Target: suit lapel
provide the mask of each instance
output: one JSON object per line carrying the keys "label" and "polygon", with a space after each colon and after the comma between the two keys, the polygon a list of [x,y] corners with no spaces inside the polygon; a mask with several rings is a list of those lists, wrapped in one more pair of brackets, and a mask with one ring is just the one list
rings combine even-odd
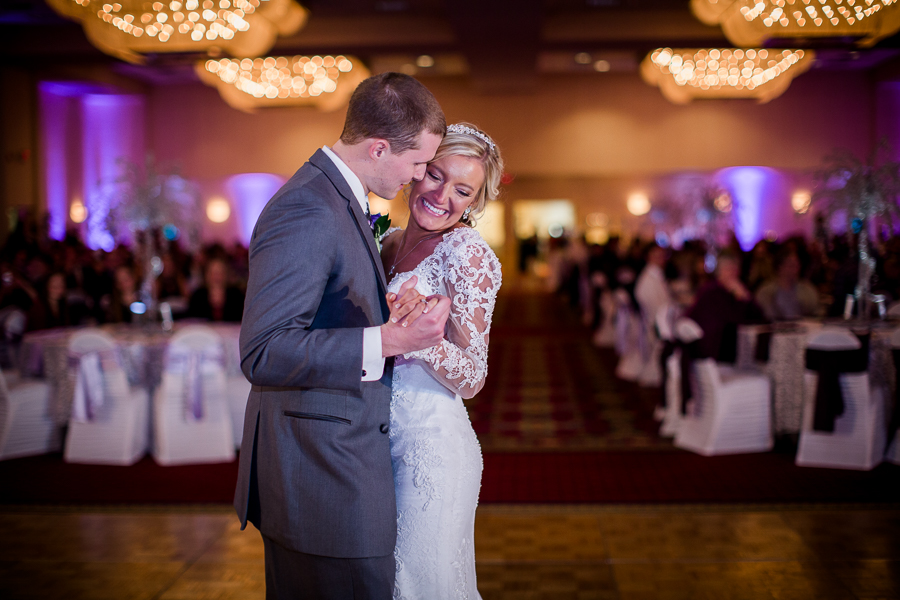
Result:
{"label": "suit lapel", "polygon": [[369,224],[358,200],[353,193],[348,184],[330,157],[320,149],[310,158],[310,162],[324,172],[340,195],[347,201],[349,211],[369,252],[372,261],[378,275],[382,298],[382,304],[384,304],[383,296],[387,293],[387,285],[386,278],[380,255],[374,237],[372,229]]}

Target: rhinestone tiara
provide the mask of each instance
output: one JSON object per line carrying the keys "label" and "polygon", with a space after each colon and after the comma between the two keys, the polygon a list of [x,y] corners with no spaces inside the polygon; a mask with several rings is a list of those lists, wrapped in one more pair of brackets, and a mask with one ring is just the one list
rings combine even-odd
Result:
{"label": "rhinestone tiara", "polygon": [[472,135],[480,139],[486,143],[491,150],[495,150],[495,144],[487,135],[470,127],[460,124],[452,124],[446,128],[447,133],[456,133]]}

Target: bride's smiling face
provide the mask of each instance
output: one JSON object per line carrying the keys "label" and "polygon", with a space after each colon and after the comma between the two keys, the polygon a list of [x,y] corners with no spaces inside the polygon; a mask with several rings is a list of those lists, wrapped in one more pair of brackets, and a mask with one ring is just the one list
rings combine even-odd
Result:
{"label": "bride's smiling face", "polygon": [[409,200],[411,218],[421,229],[429,231],[440,231],[448,228],[458,222],[466,208],[474,202],[485,181],[484,168],[478,159],[451,154],[429,164],[422,180],[415,182],[411,189]]}

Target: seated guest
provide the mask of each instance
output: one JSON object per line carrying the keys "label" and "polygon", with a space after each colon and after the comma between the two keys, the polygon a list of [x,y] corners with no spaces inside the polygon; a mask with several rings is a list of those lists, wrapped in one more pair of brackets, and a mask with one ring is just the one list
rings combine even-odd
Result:
{"label": "seated guest", "polygon": [[657,316],[661,309],[670,305],[671,299],[664,270],[667,261],[666,250],[655,244],[650,244],[646,254],[646,263],[636,281],[635,288],[635,298],[641,310],[644,326],[644,334],[649,352],[644,355],[645,361],[644,366],[638,378],[638,383],[645,386],[658,387],[662,381],[660,359],[664,346],[658,337],[656,325]]}
{"label": "seated guest", "polygon": [[801,262],[796,253],[789,252],[778,255],[775,262],[776,272],[775,277],[766,282],[760,287],[755,296],[756,301],[769,320],[791,320],[817,314],[819,305],[817,289],[808,281],[800,278],[801,270]]}
{"label": "seated guest", "polygon": [[66,278],[62,272],[54,272],[48,277],[38,298],[33,304],[27,314],[27,326],[29,331],[68,326],[76,324],[69,309],[67,301]]}
{"label": "seated guest", "polygon": [[187,283],[172,253],[165,253],[162,258],[164,268],[155,282],[157,297],[161,299],[174,298],[187,298]]}
{"label": "seated guest", "polygon": [[126,264],[121,264],[114,269],[112,293],[101,302],[104,306],[107,322],[113,323],[132,322],[133,315],[131,308],[132,303],[138,301],[140,296],[137,284],[139,279],[133,266]]}
{"label": "seated guest", "polygon": [[228,269],[226,264],[222,259],[214,258],[207,263],[204,277],[205,285],[194,292],[190,297],[187,317],[208,319],[212,321],[220,321],[239,322],[242,318],[244,302],[244,295],[242,291],[228,282]]}
{"label": "seated guest", "polygon": [[772,243],[766,240],[760,240],[754,247],[750,253],[746,273],[747,287],[751,290],[755,290],[766,281],[771,279],[774,275],[774,268],[772,254]]}
{"label": "seated guest", "polygon": [[703,285],[697,292],[695,303],[688,310],[685,316],[697,322],[705,333],[698,345],[701,356],[714,358],[720,362],[734,362],[736,355],[738,325],[764,321],[764,315],[746,287],[739,279],[740,267],[740,260],[737,255],[726,252],[719,256],[714,279]]}
{"label": "seated guest", "polygon": [[654,321],[660,308],[667,305],[671,302],[670,295],[666,280],[664,269],[666,265],[666,251],[658,245],[654,244],[648,248],[646,259],[646,265],[641,271],[637,279],[635,287],[635,296],[650,331],[652,331]]}

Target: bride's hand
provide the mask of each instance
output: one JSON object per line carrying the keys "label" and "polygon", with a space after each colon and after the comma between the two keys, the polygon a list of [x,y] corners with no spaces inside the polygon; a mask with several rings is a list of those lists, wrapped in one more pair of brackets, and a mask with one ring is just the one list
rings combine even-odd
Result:
{"label": "bride's hand", "polygon": [[402,284],[397,294],[389,293],[386,297],[391,313],[389,319],[391,323],[406,327],[412,324],[421,314],[426,313],[437,304],[437,299],[428,299],[417,291],[414,286],[417,282],[417,276],[412,276]]}

